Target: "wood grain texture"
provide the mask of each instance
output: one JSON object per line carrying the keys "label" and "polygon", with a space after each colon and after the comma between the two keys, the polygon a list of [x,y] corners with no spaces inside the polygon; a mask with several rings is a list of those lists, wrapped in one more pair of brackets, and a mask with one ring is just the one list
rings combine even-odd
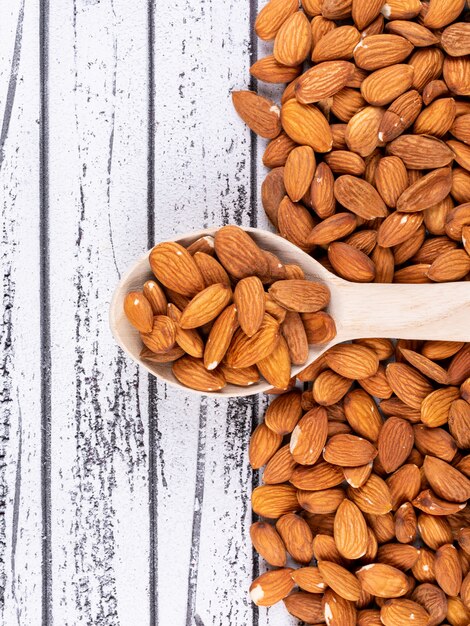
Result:
{"label": "wood grain texture", "polygon": [[106,307],[112,287],[136,250],[143,251],[147,244],[146,150],[147,132],[147,6],[145,2],[75,0],[56,3],[49,14],[48,33],[49,195],[51,362],[51,616],[55,623],[110,625],[137,623],[144,624],[149,622],[148,577],[149,550],[147,416],[147,379],[118,351],[109,334]]}
{"label": "wood grain texture", "polygon": [[39,310],[39,166],[37,157],[39,148],[39,92],[37,43],[39,30],[38,3],[14,0],[0,5],[0,161],[2,300],[0,344],[2,384],[0,396],[0,623],[9,624],[40,624],[42,595],[41,450],[40,396],[41,392],[41,368]]}
{"label": "wood grain texture", "polygon": [[[249,504],[250,472],[247,465],[247,446],[252,421],[258,413],[258,400],[231,402],[187,397],[159,383],[157,387],[159,410],[155,458],[158,462],[156,525],[157,529],[156,571],[158,600],[157,624],[256,624],[258,613],[246,597],[252,569],[252,551],[247,536],[251,515]],[[155,239],[160,240],[196,226],[219,225],[230,222],[248,225],[257,221],[252,206],[252,137],[233,112],[230,91],[247,83],[249,62],[250,12],[246,1],[191,3],[165,0],[155,6]],[[178,537],[178,547],[168,540],[169,535]],[[173,593],[178,580],[178,594]]]}

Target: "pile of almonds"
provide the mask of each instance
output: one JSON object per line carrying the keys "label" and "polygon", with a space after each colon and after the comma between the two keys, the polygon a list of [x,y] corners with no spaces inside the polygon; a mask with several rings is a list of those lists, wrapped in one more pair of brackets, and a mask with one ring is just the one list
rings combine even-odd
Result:
{"label": "pile of almonds", "polygon": [[389,0],[302,0],[302,11],[297,0],[270,0],[258,15],[254,29],[262,40],[274,40],[273,54],[255,62],[250,73],[261,82],[287,83],[279,105],[251,91],[233,92],[234,108],[254,132],[270,140],[262,162],[271,169],[262,185],[262,198],[265,211],[280,234],[320,260],[326,267],[349,281],[364,282],[426,283],[468,279],[470,272],[470,26],[466,19],[466,0]]}
{"label": "pile of almonds", "polygon": [[276,397],[251,437],[249,456],[253,469],[264,467],[261,485],[252,492],[252,508],[261,518],[249,530],[255,550],[273,567],[254,581],[249,589],[254,603],[268,607],[282,600],[290,614],[308,623],[332,626],[434,626],[445,623],[454,626],[468,626],[470,619],[470,464],[470,343],[397,341],[396,345],[385,339],[368,339],[333,347],[297,377],[312,387],[305,392],[295,389]]}
{"label": "pile of almonds", "polygon": [[201,391],[211,392],[223,389],[227,383],[245,386],[258,382],[261,374],[273,387],[285,390],[291,383],[291,365],[302,365],[307,361],[310,343],[326,344],[337,334],[334,320],[323,309],[329,304],[330,292],[326,286],[305,279],[302,269],[298,265],[283,264],[273,253],[262,250],[244,230],[235,226],[226,226],[217,231],[214,237],[202,237],[186,248],[175,242],[165,242],[154,247],[149,254],[150,267],[157,280],[148,280],[142,290],[128,293],[124,302],[124,311],[129,321],[139,332],[144,346],[139,356],[144,360],[156,363],[172,363],[173,374],[183,385]]}

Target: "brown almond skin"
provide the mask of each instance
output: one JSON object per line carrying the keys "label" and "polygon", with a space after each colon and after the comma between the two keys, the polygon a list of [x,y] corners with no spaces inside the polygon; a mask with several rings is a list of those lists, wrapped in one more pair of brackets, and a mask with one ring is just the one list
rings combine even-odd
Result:
{"label": "brown almond skin", "polygon": [[220,371],[214,370],[210,372],[205,369],[202,359],[196,359],[188,355],[186,355],[174,362],[172,369],[173,373],[180,383],[186,386],[199,391],[211,392],[220,391],[225,385],[225,379]]}
{"label": "brown almond skin", "polygon": [[149,260],[152,271],[159,281],[166,287],[182,295],[192,297],[204,289],[204,280],[191,254],[184,248],[176,242],[168,242],[159,244],[152,249],[149,256]]}
{"label": "brown almond skin", "polygon": [[284,567],[286,563],[286,549],[280,537],[274,527],[266,522],[255,522],[250,528],[250,536],[254,547],[259,554],[270,564],[275,567]]}
{"label": "brown almond skin", "polygon": [[240,279],[250,276],[265,276],[268,272],[268,265],[267,260],[262,251],[248,234],[240,228],[236,226],[225,226],[218,230],[215,236],[215,249],[219,260],[230,275],[238,279]]}
{"label": "brown almond skin", "polygon": [[253,336],[259,329],[262,323],[265,312],[265,299],[263,286],[260,279],[255,276],[242,279],[238,282],[235,288],[234,295],[234,300],[237,310],[239,324],[244,332],[249,337]]}
{"label": "brown almond skin", "polygon": [[[141,333],[148,333],[152,332],[153,324],[153,312],[151,304],[144,294],[140,292],[134,291],[128,293],[125,298],[123,308],[129,322]],[[166,307],[164,312],[166,312]]]}
{"label": "brown almond skin", "polygon": [[330,293],[328,288],[321,284],[303,280],[295,280],[290,280],[276,281],[269,289],[269,293],[276,302],[288,310],[298,312],[316,312],[328,305],[330,297]]}

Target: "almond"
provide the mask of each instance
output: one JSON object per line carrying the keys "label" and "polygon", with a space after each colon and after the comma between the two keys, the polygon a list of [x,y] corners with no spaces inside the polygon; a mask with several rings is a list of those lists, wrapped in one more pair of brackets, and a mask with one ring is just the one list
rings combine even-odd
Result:
{"label": "almond", "polygon": [[333,215],[325,219],[319,224],[313,228],[308,237],[308,242],[312,245],[325,245],[342,238],[352,233],[355,229],[357,224],[357,217],[351,213],[341,212]]}
{"label": "almond", "polygon": [[339,434],[330,438],[325,447],[323,454],[325,461],[335,465],[354,467],[365,465],[374,459],[377,454],[377,451],[370,442],[363,438],[347,434]]}
{"label": "almond", "polygon": [[273,570],[266,572],[253,581],[250,587],[250,596],[252,601],[259,606],[271,606],[283,599],[291,592],[295,584],[291,576],[292,568],[282,568],[284,569]]}
{"label": "almond", "polygon": [[462,571],[456,547],[450,544],[442,545],[436,552],[435,561],[435,571],[436,581],[444,592],[449,596],[458,596],[462,582]]}
{"label": "almond", "polygon": [[255,93],[250,91],[233,91],[232,96],[233,104],[238,114],[249,127],[249,128],[262,137],[271,139],[277,137],[281,131],[280,114],[280,110],[274,102]]}
{"label": "almond", "polygon": [[374,375],[377,371],[379,363],[376,353],[368,348],[357,344],[342,344],[329,349],[325,356],[326,362],[331,369],[342,376],[353,379],[360,380]]}
{"label": "almond", "polygon": [[295,13],[298,9],[298,0],[270,0],[260,12],[256,19],[254,27],[256,33],[261,39],[268,40],[273,39],[282,25],[291,14]]}
{"label": "almond", "polygon": [[430,0],[429,4],[429,8],[424,18],[424,24],[429,28],[434,29],[438,29],[448,25],[458,17],[464,8],[465,4],[465,0]]}
{"label": "almond", "polygon": [[323,593],[326,587],[326,585],[317,567],[303,567],[298,569],[297,569],[292,573],[292,577],[297,585],[303,590],[312,593]]}
{"label": "almond", "polygon": [[444,593],[437,586],[427,583],[425,583],[416,587],[411,596],[413,600],[425,608],[431,617],[428,623],[428,626],[436,626],[441,623],[445,619],[447,611],[447,601]]}
{"label": "almond", "polygon": [[151,304],[144,294],[138,291],[128,292],[125,298],[123,308],[128,321],[141,333],[151,333],[153,328],[153,315],[154,315]]}
{"label": "almond", "polygon": [[[383,248],[389,248],[400,244],[406,241],[415,234],[420,227],[423,221],[423,217],[422,213],[407,213],[395,211],[389,215],[379,227],[377,239],[378,245],[374,252],[377,253],[379,246]],[[377,277],[381,275],[378,271],[378,261],[374,254],[372,257],[376,267],[376,283]],[[394,265],[393,253],[391,257],[392,266]],[[386,282],[384,279],[378,282]]]}
{"label": "almond", "polygon": [[291,151],[287,159],[284,171],[284,180],[285,190],[294,203],[302,199],[309,189],[314,175],[316,162],[314,152],[310,146],[300,146]]}
{"label": "almond", "polygon": [[312,61],[319,63],[323,61],[336,60],[347,60],[353,57],[354,48],[359,42],[361,38],[360,32],[354,26],[340,26],[324,35],[314,47],[312,54]]}
{"label": "almond", "polygon": [[357,612],[354,603],[343,598],[331,589],[327,589],[323,597],[322,603],[325,621],[331,626],[355,626],[356,622],[356,614]]}
{"label": "almond", "polygon": [[297,499],[296,490],[292,485],[284,484],[278,485],[264,485],[256,488],[252,494],[252,507],[254,512],[259,515],[271,519],[278,519],[281,515],[298,510],[299,506]]}
{"label": "almond", "polygon": [[387,379],[395,394],[406,404],[413,408],[420,409],[423,401],[433,390],[429,382],[418,372],[414,368],[402,363],[392,363],[387,366],[386,371]]}
{"label": "almond", "polygon": [[281,132],[277,137],[269,142],[264,152],[262,159],[264,165],[271,168],[280,167],[284,165],[290,152],[297,144],[285,133]]}
{"label": "almond", "polygon": [[243,331],[248,337],[252,337],[259,329],[263,321],[265,310],[265,299],[263,285],[258,277],[253,276],[242,279],[238,282],[234,292],[234,300],[237,311],[238,321]]}
{"label": "almond", "polygon": [[297,465],[290,452],[289,443],[279,449],[271,458],[268,462],[263,473],[262,479],[265,484],[279,484],[290,480],[294,470]]}
{"label": "almond", "polygon": [[469,43],[470,31],[470,25],[466,22],[458,22],[447,27],[442,33],[440,42],[443,48],[448,55],[458,57],[470,54],[470,47]]}
{"label": "almond", "polygon": [[284,567],[286,563],[286,549],[279,535],[273,526],[265,522],[256,522],[250,526],[250,536],[254,547],[259,554],[271,565],[275,567]]}
{"label": "almond", "polygon": [[426,376],[439,383],[444,385],[447,384],[448,378],[446,370],[436,363],[421,354],[418,353],[411,350],[401,349],[401,352],[408,362]]}
{"label": "almond", "polygon": [[386,31],[406,38],[413,46],[420,47],[427,47],[439,43],[439,40],[433,32],[421,24],[405,20],[394,20],[386,24]]}
{"label": "almond", "polygon": [[334,60],[320,63],[305,72],[296,83],[295,92],[296,99],[303,104],[308,104],[317,102],[333,95],[345,87],[354,73],[354,66],[351,62]]}
{"label": "almond", "polygon": [[[438,98],[445,95],[449,94],[448,88],[446,84],[443,80],[433,80],[426,85],[423,91],[423,102],[426,106]],[[455,106],[455,111],[457,108]]]}
{"label": "almond", "polygon": [[285,606],[288,612],[299,620],[305,621],[308,623],[319,623],[319,620],[322,619],[323,612],[322,614],[321,600],[317,595],[304,592],[294,592],[283,600]]}
{"label": "almond", "polygon": [[397,417],[391,417],[385,421],[380,433],[378,440],[378,455],[381,465],[387,473],[391,473],[397,469],[405,462],[413,447],[414,439],[413,430],[411,426],[407,421]]}
{"label": "almond", "polygon": [[155,363],[169,363],[174,361],[178,359],[185,354],[184,350],[180,346],[176,345],[165,352],[155,353],[145,346],[142,349],[139,355],[140,358],[145,361],[149,361]]}
{"label": "almond", "polygon": [[390,103],[411,87],[413,80],[413,68],[411,65],[397,64],[377,70],[365,79],[361,86],[361,94],[369,104],[377,106],[382,106]]}
{"label": "almond", "polygon": [[374,563],[365,566],[357,570],[356,574],[363,588],[370,593],[380,598],[394,598],[402,596],[406,594],[408,590],[408,581],[406,575],[398,569],[388,565],[380,563]]}
{"label": "almond", "polygon": [[229,277],[227,273],[220,263],[210,255],[199,251],[193,254],[193,257],[203,277],[206,287],[218,283],[222,283],[229,287],[231,286]]}
{"label": "almond", "polygon": [[343,242],[333,242],[328,249],[328,257],[336,273],[344,279],[354,282],[372,282],[375,277],[375,266],[372,260],[365,254],[359,250]]}
{"label": "almond", "polygon": [[296,391],[292,391],[276,398],[269,406],[265,415],[265,424],[274,432],[283,435],[290,433],[294,429],[302,414],[301,403],[301,395]]}
{"label": "almond", "polygon": [[354,51],[354,58],[356,65],[365,70],[372,71],[396,64],[401,63],[410,55],[413,50],[413,45],[406,39],[397,35],[391,34],[379,34],[369,36],[358,43]]}
{"label": "almond", "polygon": [[423,467],[427,479],[431,487],[438,496],[450,502],[455,502],[460,503],[465,501],[470,498],[470,480],[460,472],[444,461],[431,456],[426,456]]}
{"label": "almond", "polygon": [[298,312],[315,312],[327,306],[329,302],[330,294],[328,288],[321,284],[303,280],[295,280],[290,280],[276,281],[269,289],[269,293],[274,299],[279,304],[288,310]]}
{"label": "almond", "polygon": [[329,314],[323,311],[312,313],[304,313],[301,315],[307,338],[308,344],[321,345],[326,344],[333,340],[336,335],[336,328],[334,320]]}
{"label": "almond", "polygon": [[291,375],[291,361],[288,347],[284,337],[280,336],[273,350],[266,356],[256,362],[256,364],[261,374],[270,384],[279,389],[286,389],[289,387]]}
{"label": "almond", "polygon": [[267,427],[265,423],[260,423],[251,436],[249,450],[249,462],[253,469],[258,469],[267,463],[279,448],[282,441],[282,436],[275,433]]}
{"label": "almond", "polygon": [[143,289],[143,293],[149,302],[151,306],[154,315],[164,315],[167,311],[167,299],[165,294],[163,290],[158,283],[152,280],[144,282]]}
{"label": "almond", "polygon": [[227,383],[233,384],[239,386],[249,386],[259,382],[260,376],[256,366],[252,366],[244,368],[240,368],[236,369],[228,367],[225,363],[220,363],[219,369],[223,375]]}
{"label": "almond", "polygon": [[215,238],[215,247],[216,253],[221,263],[231,276],[240,279],[250,276],[265,276],[268,272],[268,266],[266,258],[261,250],[247,233],[237,226],[225,226],[217,231]]}
{"label": "almond", "polygon": [[171,370],[179,382],[186,386],[196,390],[209,392],[218,391],[224,387],[226,382],[222,373],[218,370],[208,371],[204,366],[202,359],[197,359],[188,355],[186,355],[174,362]]}
{"label": "almond", "polygon": [[466,503],[455,503],[444,500],[440,498],[430,489],[426,489],[419,494],[412,502],[414,506],[428,514],[440,516],[445,515],[451,515],[457,513],[466,507]]}
{"label": "almond", "polygon": [[422,8],[421,0],[388,0],[383,6],[381,12],[388,20],[405,19],[411,19],[419,15]]}
{"label": "almond", "polygon": [[383,201],[376,190],[365,180],[349,175],[344,175],[336,179],[334,186],[334,193],[336,198],[343,206],[366,220],[373,219],[377,217],[386,217],[387,213],[387,209]]}
{"label": "almond", "polygon": [[399,157],[390,156],[380,159],[377,168],[375,178],[375,183],[377,190],[386,204],[390,207],[396,207],[398,199],[408,187],[408,180],[407,171],[403,162]]}
{"label": "almond", "polygon": [[361,389],[357,389],[350,392],[345,396],[344,403],[344,407],[346,418],[355,432],[373,442],[377,441],[382,425],[382,418],[379,412],[376,404],[371,396]]}
{"label": "almond", "polygon": [[356,601],[359,599],[361,587],[359,582],[356,576],[340,565],[331,561],[319,560],[318,563],[318,568],[326,584],[334,591],[343,598],[347,600]]}
{"label": "almond", "polygon": [[444,60],[444,54],[437,48],[430,47],[416,50],[409,60],[409,64],[414,71],[412,87],[421,93],[428,83],[440,77],[442,71]]}
{"label": "almond", "polygon": [[363,157],[366,157],[373,153],[379,143],[378,134],[382,119],[384,114],[384,109],[377,107],[365,107],[359,111],[349,120],[345,133],[345,141],[350,150],[357,153]]}
{"label": "almond", "polygon": [[311,233],[316,224],[310,212],[301,204],[294,204],[287,195],[281,202],[278,209],[278,224],[279,234],[306,252],[310,252],[314,246],[308,242]]}
{"label": "almond", "polygon": [[313,491],[298,491],[298,498],[300,506],[305,510],[313,513],[325,515],[326,514],[335,512],[345,497],[345,492],[341,489],[327,489],[329,490]]}
{"label": "almond", "polygon": [[294,513],[289,513],[280,517],[276,524],[276,528],[284,543],[288,552],[294,560],[300,563],[307,564],[313,559],[313,537],[310,529],[306,521]]}
{"label": "almond", "polygon": [[339,467],[323,462],[321,462],[312,467],[308,466],[300,466],[295,469],[290,482],[296,487],[301,490],[312,491],[319,491],[335,487],[343,482],[343,473]]}
{"label": "almond", "polygon": [[[422,424],[417,424],[413,427],[415,439],[415,444],[420,453],[424,455],[429,454],[440,458],[446,461],[451,462],[455,456],[457,449],[457,445],[453,438],[448,432],[441,428],[429,428]],[[452,403],[451,409],[454,404],[456,403]]]}
{"label": "almond", "polygon": [[438,256],[431,265],[428,272],[428,277],[435,282],[455,281],[464,278],[470,271],[470,257],[465,250],[451,250]]}
{"label": "almond", "polygon": [[330,370],[327,370],[318,375],[313,384],[313,397],[316,402],[323,406],[330,406],[340,401],[349,390],[351,387],[352,382],[349,378],[345,378]]}
{"label": "almond", "polygon": [[221,283],[210,285],[210,286],[204,289],[193,298],[183,311],[179,321],[179,324],[182,329],[191,329],[199,327],[213,320],[222,312],[232,299],[232,293],[230,287]]}
{"label": "almond", "polygon": [[345,479],[350,486],[356,489],[359,488],[365,484],[369,478],[371,474],[373,464],[372,462],[362,466],[354,467],[347,467],[343,468],[344,475]]}
{"label": "almond", "polygon": [[[458,399],[451,403],[448,419],[449,429],[458,446],[463,449],[470,448],[470,404],[462,399]],[[448,458],[444,460],[452,460]]]}
{"label": "almond", "polygon": [[309,146],[317,152],[327,152],[331,150],[332,144],[332,135],[327,120],[318,108],[312,105],[305,105],[295,100],[290,100],[282,106],[281,117],[282,125],[286,133],[290,136],[292,140],[300,144]]}
{"label": "almond", "polygon": [[273,53],[277,61],[282,64],[288,66],[296,66],[303,62],[311,51],[311,34],[310,23],[304,13],[298,11],[288,17],[282,25],[276,34]]}
{"label": "almond", "polygon": [[380,11],[383,5],[383,0],[353,0],[352,5],[352,14],[353,20],[359,30],[363,30],[367,26],[376,18],[380,15]]}
{"label": "almond", "polygon": [[418,136],[414,135],[404,135],[394,140],[388,147],[388,151],[395,156],[399,156],[404,162],[406,167],[410,169],[433,169],[446,166],[453,160],[453,154],[449,147],[443,142],[436,138],[422,135]]}
{"label": "almond", "polygon": [[349,152],[346,150],[334,150],[328,154],[325,154],[324,158],[326,162],[330,167],[332,172],[336,174],[349,174],[353,176],[361,176],[365,173],[366,165],[363,158],[353,152]]}
{"label": "almond", "polygon": [[300,420],[293,431],[290,444],[290,451],[295,461],[303,465],[312,465],[317,461],[321,454],[327,438],[327,433],[328,419],[326,409],[319,407],[313,409],[304,415]]}
{"label": "almond", "polygon": [[204,365],[208,370],[212,370],[217,367],[224,357],[232,340],[234,334],[238,327],[237,311],[234,305],[231,305],[222,312],[214,323],[209,334],[204,351]]}
{"label": "almond", "polygon": [[286,341],[288,348],[291,362],[296,365],[303,365],[307,360],[309,351],[306,331],[303,324],[302,319],[298,313],[290,311],[288,311],[281,327],[281,331]]}
{"label": "almond", "polygon": [[459,390],[455,387],[444,387],[434,391],[426,396],[421,405],[421,421],[426,425],[430,427],[436,427],[441,426],[447,423],[451,405],[459,396]]}
{"label": "almond", "polygon": [[152,271],[159,281],[166,287],[182,295],[191,297],[204,289],[204,280],[191,254],[184,248],[176,242],[166,242],[157,245],[150,251],[149,260]]}
{"label": "almond", "polygon": [[454,98],[442,98],[437,100],[422,110],[415,122],[414,127],[414,133],[421,134],[432,135],[438,137],[444,136],[452,126],[456,113],[456,107]]}
{"label": "almond", "polygon": [[[414,546],[399,544],[386,544],[378,547],[377,560],[381,563],[385,563],[403,571],[405,571],[413,567],[417,560],[419,555],[418,551]],[[410,511],[414,514],[413,507],[408,503],[411,507]]]}
{"label": "almond", "polygon": [[361,557],[366,553],[368,544],[368,538],[367,525],[363,515],[359,508],[352,502],[348,499],[344,499],[337,509],[334,524],[334,537],[337,548],[341,555],[348,559],[357,559]]}
{"label": "almond", "polygon": [[396,600],[388,600],[382,607],[380,613],[381,622],[386,626],[401,626],[412,621],[415,626],[425,626],[429,624],[430,615],[420,604],[407,599]]}
{"label": "almond", "polygon": [[312,207],[319,217],[324,219],[330,216],[335,212],[334,183],[334,178],[330,168],[326,163],[322,162],[317,166],[312,182],[310,192]]}

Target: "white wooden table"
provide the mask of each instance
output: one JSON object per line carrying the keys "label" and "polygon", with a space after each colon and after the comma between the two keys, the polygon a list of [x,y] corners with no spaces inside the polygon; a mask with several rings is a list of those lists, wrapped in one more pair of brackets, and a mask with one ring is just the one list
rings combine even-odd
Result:
{"label": "white wooden table", "polygon": [[260,567],[249,542],[251,486],[259,480],[248,468],[247,447],[250,432],[263,410],[265,397],[230,402],[187,396],[156,382],[130,362],[113,343],[107,322],[109,298],[122,272],[155,241],[195,228],[228,223],[267,226],[259,201],[262,145],[252,137],[231,108],[230,90],[249,86],[250,42],[254,59],[260,53],[251,30],[258,7],[254,0],[5,0],[0,3],[0,178],[3,305],[1,333],[0,604],[2,625],[185,626],[284,626],[292,623],[281,606],[268,611],[251,606],[246,591]]}

